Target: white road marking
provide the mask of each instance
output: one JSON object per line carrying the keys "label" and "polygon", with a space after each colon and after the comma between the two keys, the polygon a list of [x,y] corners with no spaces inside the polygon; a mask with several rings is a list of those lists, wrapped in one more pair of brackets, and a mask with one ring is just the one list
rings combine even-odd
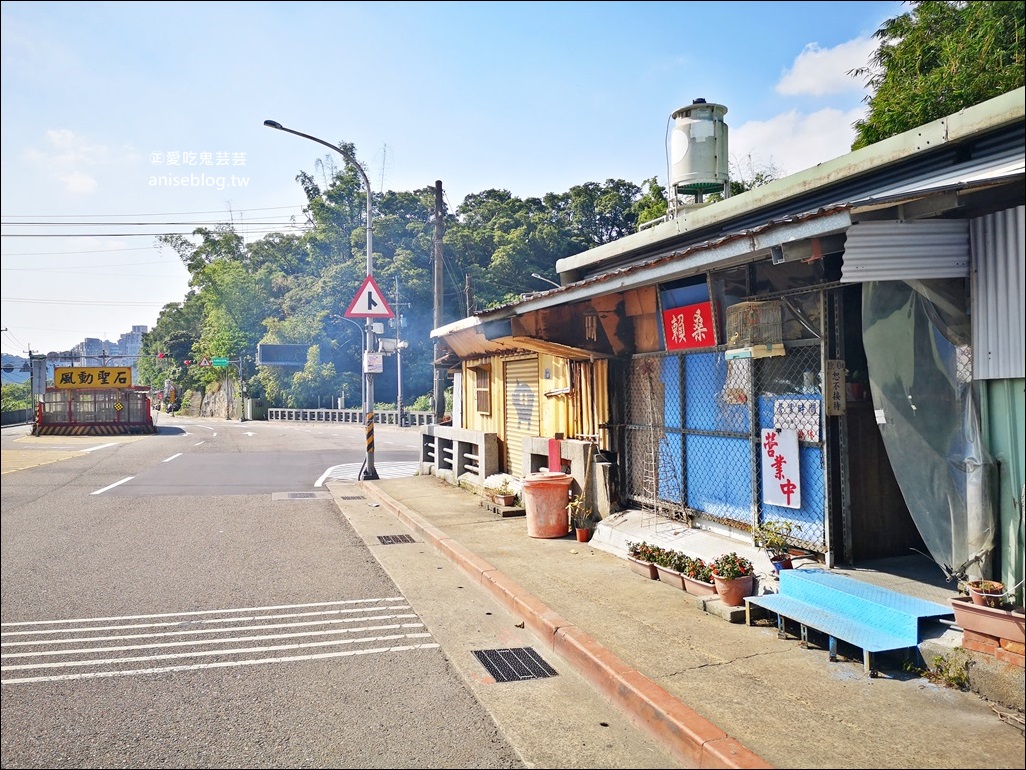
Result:
{"label": "white road marking", "polygon": [[0,681],[1,685],[60,681],[150,674],[244,666],[315,660],[342,657],[410,651],[421,649],[435,649],[441,647],[437,642],[420,644],[385,647],[362,650],[354,650],[312,655],[294,656],[238,661],[229,661],[182,666],[173,666],[134,670],[110,671],[50,676],[13,678]]}
{"label": "white road marking", "polygon": [[[413,461],[411,462],[383,462],[375,463],[375,469],[379,479],[404,478],[415,476],[419,474],[420,462]],[[315,483],[314,487],[320,487],[328,480],[357,481],[364,462],[332,466],[327,469]]]}
{"label": "white road marking", "polygon": [[161,461],[164,463],[170,462],[171,461],[181,456],[182,456],[183,453],[177,453]]}
{"label": "white road marking", "polygon": [[91,447],[81,450],[85,452],[90,452],[112,447],[118,446],[118,443],[109,443]]}
{"label": "white road marking", "polygon": [[24,621],[8,622],[0,624],[4,627],[10,627],[99,622],[111,622],[123,620],[143,620],[148,619],[203,616],[227,613],[253,613],[267,611],[288,610],[330,606],[351,605],[381,602],[405,602],[403,597],[379,597],[377,598],[344,600],[293,605],[276,605],[246,608],[236,608],[173,613],[162,613],[127,616],[115,616],[96,618],[85,618],[38,621]]}
{"label": "white road marking", "polygon": [[[432,642],[430,634],[402,596],[306,604],[52,621],[26,621],[0,624],[4,663],[0,668],[4,673],[46,670],[70,672],[2,678],[1,685],[124,676],[303,661],[438,648],[439,644]],[[176,660],[194,660],[216,656],[219,661],[155,667],[148,664]],[[351,616],[300,622],[263,622],[283,619],[330,615],[340,616],[350,612]],[[178,630],[137,634],[118,634],[117,631],[170,626]],[[345,647],[338,651],[312,653],[307,651],[329,647]],[[307,654],[267,656],[285,651],[295,651]],[[74,649],[54,649],[55,645],[77,644]],[[85,667],[102,667],[96,671],[76,671]],[[163,640],[146,643],[139,640],[157,637]],[[113,635],[97,635],[97,631],[115,631]],[[143,625],[136,620],[162,621]],[[24,641],[10,642],[12,636],[21,637]],[[282,642],[287,639],[302,639],[306,641]],[[130,651],[144,654],[121,655]]]}
{"label": "white road marking", "polygon": [[101,489],[95,491],[90,494],[95,495],[101,494],[129,481],[133,479],[135,476],[130,476]]}

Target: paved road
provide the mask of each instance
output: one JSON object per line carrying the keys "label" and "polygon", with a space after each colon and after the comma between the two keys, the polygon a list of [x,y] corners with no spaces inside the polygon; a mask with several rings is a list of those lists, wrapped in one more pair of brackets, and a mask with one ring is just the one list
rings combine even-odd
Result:
{"label": "paved road", "polygon": [[[537,681],[497,683],[473,653],[530,648],[535,639],[454,569],[352,486],[364,456],[362,427],[230,422],[162,416],[159,435],[144,437],[32,437],[8,428],[2,432],[2,764],[6,767],[626,767],[679,766],[570,670]],[[377,431],[376,469],[381,477],[411,469],[420,432],[395,428]],[[389,574],[402,575],[402,589]]]}

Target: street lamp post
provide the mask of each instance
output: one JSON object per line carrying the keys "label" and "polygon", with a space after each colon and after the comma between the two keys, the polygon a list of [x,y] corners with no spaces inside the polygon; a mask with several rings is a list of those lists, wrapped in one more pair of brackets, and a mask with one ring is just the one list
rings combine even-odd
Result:
{"label": "street lamp post", "polygon": [[[366,349],[365,334],[364,328],[354,320],[341,316],[333,315],[331,317],[336,320],[341,320],[353,325],[357,328],[361,336],[361,348],[365,350]],[[361,383],[361,406],[365,406],[366,404],[363,388],[366,383],[366,378],[362,378]]]}
{"label": "street lamp post", "polygon": [[[372,319],[367,317],[364,339],[364,360],[361,366],[363,373],[363,407],[366,423],[366,454],[361,479],[368,480],[375,480],[379,478],[374,465],[374,386],[373,374],[366,371],[368,355],[373,352],[374,334]],[[338,152],[346,161],[358,171],[366,189],[366,268],[368,277],[373,276],[372,196],[372,191],[369,179],[365,171],[349,151],[313,136],[287,128],[272,120],[265,120],[263,125],[311,140]]]}

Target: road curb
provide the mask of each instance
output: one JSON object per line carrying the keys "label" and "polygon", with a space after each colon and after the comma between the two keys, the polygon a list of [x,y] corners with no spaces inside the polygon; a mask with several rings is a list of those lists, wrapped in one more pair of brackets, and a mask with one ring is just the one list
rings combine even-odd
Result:
{"label": "road curb", "polygon": [[361,481],[359,486],[474,580],[511,613],[520,617],[532,632],[631,718],[632,722],[655,738],[687,764],[702,768],[772,768],[770,764],[619,658],[584,631],[575,626],[524,589],[499,570],[427,521],[416,512],[383,492],[371,482]]}

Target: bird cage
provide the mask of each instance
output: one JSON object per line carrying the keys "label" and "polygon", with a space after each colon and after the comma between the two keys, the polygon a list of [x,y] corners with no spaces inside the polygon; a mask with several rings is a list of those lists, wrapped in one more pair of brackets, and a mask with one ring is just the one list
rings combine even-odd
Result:
{"label": "bird cage", "polygon": [[782,302],[772,301],[741,302],[726,308],[726,329],[727,347],[732,349],[782,345]]}

